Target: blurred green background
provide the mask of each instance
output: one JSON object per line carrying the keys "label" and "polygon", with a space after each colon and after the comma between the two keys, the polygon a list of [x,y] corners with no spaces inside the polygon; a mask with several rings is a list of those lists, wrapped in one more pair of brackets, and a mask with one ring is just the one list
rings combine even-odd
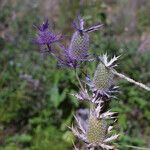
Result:
{"label": "blurred green background", "polygon": [[[39,25],[48,17],[52,28],[57,32],[62,32],[66,37],[67,41],[69,41],[73,32],[72,23],[73,19],[80,13],[85,18],[87,27],[93,23],[102,22],[106,26],[99,32],[91,33],[90,53],[102,54],[106,52],[111,56],[122,54],[119,64],[118,71],[123,72],[132,78],[150,86],[150,0],[104,0],[106,1],[98,0],[1,0],[0,3],[0,150],[72,150],[72,143],[75,139],[67,127],[73,123],[73,115],[77,109],[85,107],[85,104],[80,103],[68,93],[79,91],[76,85],[76,80],[74,76],[74,72],[67,69],[58,69],[55,60],[48,56],[43,55],[39,53],[39,48],[31,42],[36,32],[32,24]],[[122,80],[118,80],[121,92],[117,97],[119,98],[111,102],[113,110],[118,111],[119,115],[118,123],[120,130],[123,134],[118,142],[122,150],[132,149],[124,146],[131,145],[150,148],[150,93],[138,88],[133,85]],[[94,72],[95,64],[88,66],[90,72]]]}

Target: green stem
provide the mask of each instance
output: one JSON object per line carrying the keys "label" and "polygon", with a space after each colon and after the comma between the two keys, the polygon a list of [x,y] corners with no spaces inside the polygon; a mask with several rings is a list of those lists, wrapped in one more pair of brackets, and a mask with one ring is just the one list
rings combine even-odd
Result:
{"label": "green stem", "polygon": [[134,149],[139,150],[149,150],[149,148],[140,147],[136,146],[128,145],[122,145],[122,146]]}
{"label": "green stem", "polygon": [[75,69],[75,72],[76,78],[78,81],[82,91],[84,91],[84,89],[79,77],[77,71],[77,69]]}

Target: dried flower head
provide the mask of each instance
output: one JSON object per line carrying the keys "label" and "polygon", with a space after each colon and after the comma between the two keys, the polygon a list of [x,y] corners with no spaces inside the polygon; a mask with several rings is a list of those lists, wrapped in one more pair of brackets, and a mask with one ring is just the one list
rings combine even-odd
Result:
{"label": "dried flower head", "polygon": [[87,60],[88,55],[89,43],[89,35],[88,33],[99,29],[102,25],[97,25],[87,29],[84,29],[84,21],[79,15],[76,20],[73,23],[73,25],[76,30],[73,35],[71,41],[70,45],[69,46],[69,54],[70,58],[72,58],[74,60],[78,61],[82,61]]}
{"label": "dried flower head", "polygon": [[[113,117],[114,113],[109,111],[101,114],[100,112],[101,106],[98,106],[95,110],[91,110],[87,121],[83,120],[82,122],[82,118],[76,117],[75,117],[78,127],[74,128],[73,125],[71,129],[75,136],[77,136],[80,140],[84,141],[87,146],[87,147],[102,148],[110,150],[108,149],[112,149],[115,147],[111,145],[110,145],[113,141],[117,139],[119,135],[117,134],[112,135],[111,130],[112,132],[113,126],[109,125],[107,118],[108,119],[114,118]],[[84,121],[84,125],[83,123]]]}
{"label": "dried flower head", "polygon": [[114,56],[109,62],[108,59],[107,54],[106,54],[101,57],[99,57],[100,61],[98,65],[94,74],[93,80],[88,79],[88,83],[89,85],[92,89],[92,91],[96,92],[96,93],[101,95],[105,95],[109,97],[111,93],[116,92],[117,86],[114,86],[114,81],[113,83],[114,77],[114,73],[113,75],[112,70],[116,65],[117,67],[117,65],[113,63],[120,57],[118,56],[119,57]]}

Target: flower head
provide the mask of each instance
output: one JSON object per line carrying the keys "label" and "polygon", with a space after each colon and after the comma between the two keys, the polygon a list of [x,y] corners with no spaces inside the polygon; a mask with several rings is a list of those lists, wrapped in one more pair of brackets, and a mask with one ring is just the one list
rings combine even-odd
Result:
{"label": "flower head", "polygon": [[107,95],[105,96],[109,97],[111,93],[116,92],[117,86],[114,86],[114,73],[113,75],[112,70],[116,65],[117,67],[117,65],[113,63],[120,57],[118,56],[119,57],[114,56],[109,62],[108,59],[107,54],[106,54],[101,57],[99,57],[100,59],[100,61],[98,65],[94,74],[94,76],[92,82],[89,78],[88,85],[91,87],[92,91],[96,92],[98,94],[103,95]]}
{"label": "flower head", "polygon": [[86,29],[84,27],[84,20],[79,16],[78,16],[73,23],[73,27],[74,27],[76,31],[74,33],[72,37],[71,42],[68,49],[69,53],[69,56],[74,60],[78,61],[82,61],[87,60],[87,59],[89,55],[88,56],[89,42],[89,35],[88,33],[99,29],[102,25],[93,26],[93,27]]}
{"label": "flower head", "polygon": [[52,54],[56,59],[58,63],[59,66],[62,67],[76,68],[80,66],[80,62],[78,62],[71,58],[68,53],[68,49],[63,46],[62,44],[58,43],[56,47],[56,44],[55,47],[53,47],[54,45],[51,46],[51,50]]}
{"label": "flower head", "polygon": [[[98,106],[95,110],[91,110],[90,112],[87,120],[83,120],[83,118],[82,117],[76,116],[75,117],[78,127],[73,127],[73,125],[71,129],[75,136],[76,136],[81,140],[89,147],[100,148],[108,149],[112,149],[115,147],[111,145],[110,145],[113,141],[117,139],[119,135],[118,134],[114,134],[113,136],[112,132],[113,126],[109,125],[109,123],[108,119],[114,118],[113,117],[114,113],[109,111],[108,112],[100,113],[100,111],[101,107]],[[83,123],[84,121],[84,125]]]}
{"label": "flower head", "polygon": [[35,43],[39,44],[40,45],[49,45],[53,43],[58,42],[61,38],[61,34],[54,34],[54,33],[50,31],[48,27],[49,27],[48,20],[46,20],[41,26],[37,27],[38,31],[36,38],[34,39]]}

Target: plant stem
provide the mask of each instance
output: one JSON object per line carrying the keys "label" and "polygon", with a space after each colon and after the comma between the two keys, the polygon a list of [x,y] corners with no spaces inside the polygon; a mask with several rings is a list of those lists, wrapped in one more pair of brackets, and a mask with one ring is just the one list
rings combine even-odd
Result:
{"label": "plant stem", "polygon": [[77,79],[82,90],[83,92],[84,90],[83,86],[80,80],[76,69],[75,70],[76,79]]}
{"label": "plant stem", "polygon": [[140,147],[136,146],[128,145],[124,145],[122,146],[126,147],[138,150],[149,150],[149,148]]}
{"label": "plant stem", "polygon": [[117,72],[116,70],[112,70],[112,73],[118,76],[123,79],[127,80],[127,81],[136,85],[148,91],[150,91],[150,87],[147,86],[142,83],[136,81],[122,74]]}

